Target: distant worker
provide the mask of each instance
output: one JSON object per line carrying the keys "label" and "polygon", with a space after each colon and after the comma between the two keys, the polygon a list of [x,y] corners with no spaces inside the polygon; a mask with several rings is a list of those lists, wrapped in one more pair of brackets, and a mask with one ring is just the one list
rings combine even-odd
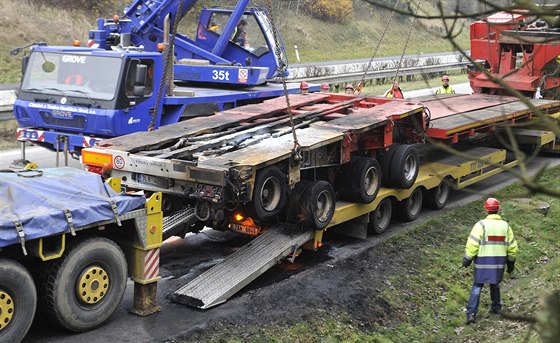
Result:
{"label": "distant worker", "polygon": [[73,85],[80,86],[84,85],[84,82],[85,80],[83,75],[79,73],[75,73],[77,74],[72,74],[66,77],[64,81],[64,84],[67,85]]}
{"label": "distant worker", "polygon": [[455,93],[454,89],[449,85],[449,78],[447,75],[443,75],[441,81],[442,79],[442,85],[441,87],[437,89],[435,94],[450,94]]}
{"label": "distant worker", "polygon": [[396,81],[393,81],[391,88],[386,92],[384,96],[388,98],[404,98],[404,96],[400,87],[399,86],[399,82],[395,80]]}
{"label": "distant worker", "polygon": [[241,19],[239,23],[234,30],[234,32],[231,40],[236,44],[242,47],[245,47],[247,42],[246,39],[246,32],[247,26],[248,24],[246,20],[242,19]]}
{"label": "distant worker", "polygon": [[480,293],[485,283],[490,285],[491,305],[491,313],[498,314],[501,310],[501,304],[499,284],[502,280],[505,266],[507,266],[507,271],[511,277],[514,270],[516,256],[518,252],[518,246],[512,230],[508,223],[497,214],[500,209],[500,204],[498,200],[494,198],[489,198],[484,202],[484,207],[488,214],[486,218],[476,223],[472,229],[468,238],[465,249],[465,254],[463,258],[462,267],[468,267],[474,259],[474,281],[467,307],[467,324],[474,323],[479,305]]}
{"label": "distant worker", "polygon": [[329,84],[327,83],[322,83],[320,87],[320,91],[323,92],[329,92],[330,88]]}
{"label": "distant worker", "polygon": [[300,94],[307,94],[309,90],[309,84],[307,82],[303,81],[300,84]]}
{"label": "distant worker", "polygon": [[352,84],[348,83],[345,87],[345,93],[348,94],[353,94],[354,92],[354,86]]}
{"label": "distant worker", "polygon": [[208,30],[211,31],[215,32],[219,29],[219,25],[218,25],[213,21],[211,21],[208,27]]}

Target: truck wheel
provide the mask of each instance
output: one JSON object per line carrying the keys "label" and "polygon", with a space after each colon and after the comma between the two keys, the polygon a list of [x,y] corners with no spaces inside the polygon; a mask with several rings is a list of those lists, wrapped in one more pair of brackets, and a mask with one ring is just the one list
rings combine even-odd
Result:
{"label": "truck wheel", "polygon": [[350,182],[351,201],[359,203],[371,203],[375,198],[381,186],[381,173],[379,164],[375,159],[367,158],[360,158],[352,163],[353,165],[352,170],[350,175],[346,175]]}
{"label": "truck wheel", "polygon": [[35,314],[37,302],[37,293],[33,279],[28,270],[19,263],[10,259],[0,259],[0,342],[19,342],[23,340],[31,325]]}
{"label": "truck wheel", "polygon": [[419,155],[417,149],[411,145],[398,145],[396,148],[391,161],[390,171],[390,175],[393,185],[400,188],[407,189],[411,187],[415,183],[419,169]]}
{"label": "truck wheel", "polygon": [[124,254],[117,244],[107,238],[96,237],[76,242],[68,246],[63,256],[57,260],[53,261],[47,268],[48,279],[42,287],[46,301],[45,303],[47,315],[54,321],[70,331],[81,332],[98,327],[112,315],[118,306],[124,294],[127,277],[127,264]]}
{"label": "truck wheel", "polygon": [[398,202],[397,208],[398,217],[404,221],[412,221],[418,218],[421,212],[423,196],[422,188],[416,188],[408,198],[402,201]]}
{"label": "truck wheel", "polygon": [[324,229],[330,222],[334,213],[336,203],[334,190],[330,183],[323,181],[317,181],[310,184],[303,196],[305,207],[307,213],[306,224],[316,229]]}
{"label": "truck wheel", "polygon": [[386,187],[392,187],[391,168],[391,163],[394,154],[397,148],[401,144],[394,144],[389,147],[387,151],[380,153],[379,157],[379,161],[381,168],[382,184]]}
{"label": "truck wheel", "polygon": [[372,234],[379,235],[386,231],[390,224],[392,213],[392,202],[390,198],[384,198],[378,205],[376,209],[369,214],[368,232]]}
{"label": "truck wheel", "polygon": [[265,220],[269,220],[279,215],[284,208],[287,200],[286,187],[286,177],[278,167],[274,166],[269,166],[258,173],[256,178],[253,196],[252,207],[254,213],[258,219]]}
{"label": "truck wheel", "polygon": [[432,209],[437,210],[441,209],[445,207],[448,200],[452,185],[452,178],[446,176],[436,188],[431,189],[427,191],[426,195],[426,199],[425,206]]}

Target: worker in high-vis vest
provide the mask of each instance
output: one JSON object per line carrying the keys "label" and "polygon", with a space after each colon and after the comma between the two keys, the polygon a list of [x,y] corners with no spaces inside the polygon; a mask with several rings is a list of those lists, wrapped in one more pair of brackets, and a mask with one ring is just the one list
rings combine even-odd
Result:
{"label": "worker in high-vis vest", "polygon": [[435,94],[450,94],[455,93],[455,91],[449,84],[449,78],[447,75],[443,75],[445,76],[442,76],[442,85],[441,87],[437,89]]}
{"label": "worker in high-vis vest", "polygon": [[485,283],[490,285],[491,305],[491,313],[498,314],[501,310],[501,303],[499,283],[502,281],[504,270],[507,265],[507,271],[512,277],[514,269],[516,256],[518,252],[518,246],[512,230],[508,223],[497,214],[500,209],[500,204],[498,200],[494,198],[488,198],[485,202],[484,207],[489,215],[486,218],[476,223],[472,229],[467,241],[462,266],[467,268],[474,260],[474,281],[467,307],[467,324],[474,323],[479,305],[480,293]]}

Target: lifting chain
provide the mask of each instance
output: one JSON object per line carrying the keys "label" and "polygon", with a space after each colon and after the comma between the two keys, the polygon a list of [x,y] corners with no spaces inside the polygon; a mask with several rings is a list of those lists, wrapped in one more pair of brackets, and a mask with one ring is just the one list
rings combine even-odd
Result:
{"label": "lifting chain", "polygon": [[173,68],[174,50],[174,45],[179,23],[183,17],[183,10],[184,0],[180,0],[175,17],[175,20],[173,24],[172,33],[170,41],[169,46],[165,48],[164,52],[164,69],[162,79],[159,86],[158,91],[155,107],[150,109],[151,115],[152,113],[151,121],[148,127],[148,131],[152,131],[155,127],[158,111],[160,107],[166,82],[171,77],[170,69]]}
{"label": "lifting chain", "polygon": [[401,67],[402,61],[404,57],[405,52],[406,52],[409,40],[412,33],[412,29],[413,29],[416,18],[416,12],[417,14],[420,6],[421,0],[418,0],[417,3],[415,12],[413,14],[413,18],[410,26],[408,32],[404,47],[399,60],[394,78],[393,80],[396,80]]}
{"label": "lifting chain", "polygon": [[360,96],[361,92],[361,91],[363,87],[367,74],[371,67],[374,59],[377,54],[379,48],[385,36],[389,26],[393,18],[397,8],[400,3],[400,0],[397,0],[384,29],[371,57],[365,69],[361,79],[358,84],[357,91]]}
{"label": "lifting chain", "polygon": [[292,150],[292,156],[294,160],[299,163],[302,159],[301,152],[301,147],[298,141],[294,122],[294,118],[290,102],[288,89],[287,88],[285,72],[287,66],[282,57],[282,52],[280,48],[278,32],[274,22],[272,2],[271,0],[267,0],[267,5],[269,14],[267,17],[271,27],[275,46],[274,47],[275,55],[279,63],[279,75],[282,81],[283,88],[287,106],[287,110],[290,118],[290,124],[294,142]]}

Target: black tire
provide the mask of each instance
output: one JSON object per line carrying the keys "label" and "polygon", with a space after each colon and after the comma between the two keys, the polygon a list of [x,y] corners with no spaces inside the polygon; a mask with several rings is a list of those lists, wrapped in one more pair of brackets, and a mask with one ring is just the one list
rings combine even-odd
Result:
{"label": "black tire", "polygon": [[392,185],[399,188],[408,189],[415,183],[419,170],[419,155],[416,147],[409,145],[400,145],[396,147],[390,166],[390,176]]}
{"label": "black tire", "polygon": [[325,181],[317,181],[309,184],[302,197],[305,210],[304,217],[304,225],[309,226],[318,230],[325,228],[330,222],[333,216],[336,204],[335,192],[331,184]]}
{"label": "black tire", "polygon": [[127,273],[127,264],[124,254],[117,244],[107,238],[97,237],[74,242],[68,246],[62,257],[51,262],[46,271],[47,279],[45,284],[41,285],[41,296],[45,298],[45,310],[50,320],[54,321],[70,331],[83,332],[100,326],[113,314],[122,299],[126,287]]}
{"label": "black tire", "polygon": [[392,202],[390,198],[384,198],[378,205],[376,209],[369,214],[368,232],[375,235],[379,235],[383,233],[387,230],[390,225],[392,214]]}
{"label": "black tire", "polygon": [[398,144],[392,144],[388,149],[379,154],[379,162],[381,167],[382,185],[386,187],[392,187],[391,169],[391,165],[394,154],[396,150],[400,145]]}
{"label": "black tire", "polygon": [[255,185],[253,193],[253,200],[251,203],[251,212],[259,219],[265,221],[275,218],[280,214],[286,205],[287,199],[286,189],[287,185],[286,177],[278,167],[274,166],[269,166],[258,173],[255,181]]}
{"label": "black tire", "polygon": [[35,314],[37,303],[37,294],[34,282],[32,277],[26,268],[16,261],[10,259],[0,258],[0,342],[21,342],[26,335],[33,321]]}
{"label": "black tire", "polygon": [[424,203],[425,207],[436,210],[443,209],[446,205],[449,198],[449,195],[452,189],[452,178],[446,176],[437,187],[431,189],[426,192],[426,200]]}
{"label": "black tire", "polygon": [[422,207],[423,193],[422,189],[419,187],[413,191],[409,197],[397,203],[396,209],[398,216],[398,218],[404,221],[412,221],[418,218],[421,212]]}
{"label": "black tire", "polygon": [[371,203],[375,198],[378,193],[381,186],[381,172],[379,163],[375,159],[367,158],[360,158],[353,162],[352,170],[350,175],[346,175],[346,178],[349,178],[351,201],[359,203]]}

